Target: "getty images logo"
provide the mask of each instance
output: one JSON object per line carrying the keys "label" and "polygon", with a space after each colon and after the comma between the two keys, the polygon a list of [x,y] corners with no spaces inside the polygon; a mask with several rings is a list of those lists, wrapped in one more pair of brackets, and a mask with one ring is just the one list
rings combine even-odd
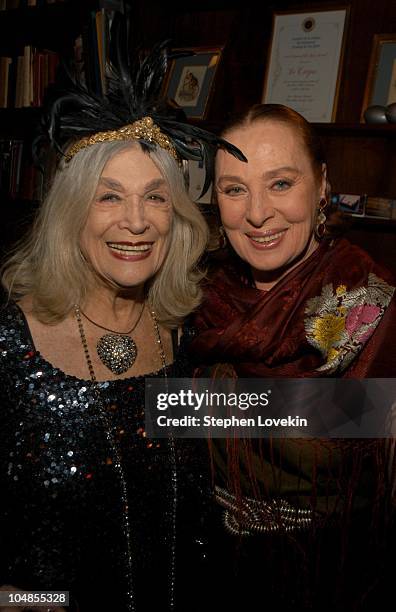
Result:
{"label": "getty images logo", "polygon": [[234,407],[244,411],[250,408],[267,407],[270,401],[271,389],[264,392],[257,393],[213,392],[206,390],[202,392],[195,392],[191,390],[179,390],[178,392],[166,393],[157,393],[157,409],[163,411],[175,407],[186,407],[197,411],[208,408],[222,408],[227,407],[232,408]]}

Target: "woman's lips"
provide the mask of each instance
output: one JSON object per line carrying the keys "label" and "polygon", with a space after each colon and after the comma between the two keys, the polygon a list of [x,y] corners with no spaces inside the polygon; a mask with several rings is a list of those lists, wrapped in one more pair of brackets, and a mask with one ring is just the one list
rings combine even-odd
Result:
{"label": "woman's lips", "polygon": [[106,243],[110,250],[112,256],[123,261],[139,261],[147,258],[150,256],[154,242],[129,242],[123,241],[121,242],[108,242]]}
{"label": "woman's lips", "polygon": [[246,234],[250,244],[257,250],[266,250],[270,249],[275,248],[281,243],[287,231],[287,228],[279,229],[277,228],[276,230],[272,230],[264,232],[251,232],[248,234]]}

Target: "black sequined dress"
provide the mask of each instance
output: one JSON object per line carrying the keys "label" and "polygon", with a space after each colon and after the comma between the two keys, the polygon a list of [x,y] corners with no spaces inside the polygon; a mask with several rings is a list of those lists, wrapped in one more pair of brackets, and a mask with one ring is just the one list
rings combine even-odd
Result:
{"label": "black sequined dress", "polygon": [[[69,590],[72,602],[70,609],[85,612],[97,610],[126,611],[126,546],[122,518],[123,509],[120,482],[113,464],[114,458],[105,434],[103,422],[98,414],[96,397],[90,382],[67,375],[43,359],[35,349],[24,315],[16,304],[10,303],[0,311],[0,492],[0,582],[31,590]],[[204,506],[208,488],[204,443],[176,440],[177,490],[176,534],[172,527],[174,492],[171,450],[168,440],[151,440],[144,436],[143,421],[144,397],[144,376],[100,383],[101,395],[120,450],[127,483],[132,556],[133,583],[136,611],[168,610],[170,582],[169,570],[172,546],[176,544],[176,610],[199,610],[198,598],[190,591],[203,574]],[[168,376],[183,377],[192,375],[184,350],[188,335],[185,331],[175,362],[168,367]]]}

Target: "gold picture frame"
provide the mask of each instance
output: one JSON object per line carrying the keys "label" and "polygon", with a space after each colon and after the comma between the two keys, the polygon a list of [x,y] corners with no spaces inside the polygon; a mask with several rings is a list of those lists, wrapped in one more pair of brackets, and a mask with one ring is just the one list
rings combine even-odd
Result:
{"label": "gold picture frame", "polygon": [[396,101],[396,33],[378,34],[374,36],[363,101],[360,121],[364,123],[364,112],[368,107],[373,105],[386,106],[391,103]]}

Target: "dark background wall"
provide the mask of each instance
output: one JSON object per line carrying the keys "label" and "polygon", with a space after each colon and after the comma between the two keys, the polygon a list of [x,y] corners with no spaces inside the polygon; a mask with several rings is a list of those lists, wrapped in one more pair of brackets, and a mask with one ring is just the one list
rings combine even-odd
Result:
{"label": "dark background wall", "polygon": [[[174,47],[224,46],[224,50],[206,125],[218,132],[230,116],[261,100],[266,66],[269,54],[273,10],[298,10],[306,8],[339,8],[340,2],[317,2],[313,4],[296,0],[275,0],[271,2],[246,0],[216,0],[155,2],[151,0],[129,1],[136,42],[148,48],[158,41],[169,37]],[[331,184],[335,192],[367,194],[373,196],[396,198],[396,125],[374,127],[361,124],[360,119],[374,33],[396,33],[396,0],[351,0],[344,4],[350,8],[344,57],[335,124],[319,125],[326,150]],[[46,22],[39,10],[35,13],[36,17],[20,20],[16,12],[14,19],[0,15],[0,49],[2,55],[15,44],[34,44],[65,51],[72,46],[73,37],[77,34],[90,8],[99,5],[96,0],[71,0],[71,11],[54,10],[50,21]],[[396,270],[396,221],[356,221],[348,236],[363,245],[378,259]],[[31,129],[33,119],[23,110],[13,112],[0,110],[0,136],[18,131],[24,135]]]}
{"label": "dark background wall", "polygon": [[[312,8],[337,8],[341,4],[337,2],[306,3],[296,0],[265,2],[253,2],[249,0],[188,2],[157,3],[149,0],[132,4],[132,13],[142,44],[149,46],[161,39],[169,37],[175,47],[224,45],[223,61],[218,75],[208,118],[208,126],[218,131],[231,115],[261,100],[266,66],[269,54],[273,11]],[[350,8],[336,119],[336,124],[320,125],[320,132],[325,145],[331,183],[334,192],[365,194],[396,199],[396,126],[369,126],[360,124],[361,113],[374,34],[396,32],[396,0],[352,0],[344,4]],[[379,260],[396,271],[396,221],[356,221],[348,233],[348,237],[368,250]]]}

